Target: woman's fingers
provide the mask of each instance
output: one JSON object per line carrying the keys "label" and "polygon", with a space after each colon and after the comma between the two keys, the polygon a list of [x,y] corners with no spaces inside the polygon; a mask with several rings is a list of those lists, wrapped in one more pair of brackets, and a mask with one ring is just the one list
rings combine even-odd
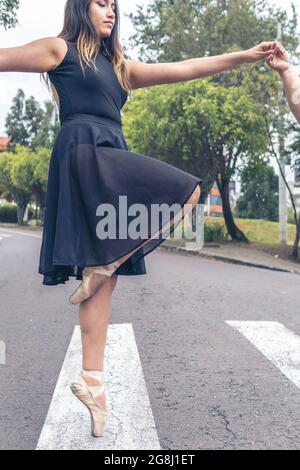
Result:
{"label": "woman's fingers", "polygon": [[275,50],[277,55],[281,57],[286,60],[288,60],[288,56],[287,52],[280,42],[277,42]]}
{"label": "woman's fingers", "polygon": [[267,58],[271,55],[275,53],[275,49],[272,49],[262,52],[262,57]]}
{"label": "woman's fingers", "polygon": [[261,44],[261,48],[263,51],[267,51],[274,50],[276,46],[276,41],[270,41],[268,42],[262,42]]}

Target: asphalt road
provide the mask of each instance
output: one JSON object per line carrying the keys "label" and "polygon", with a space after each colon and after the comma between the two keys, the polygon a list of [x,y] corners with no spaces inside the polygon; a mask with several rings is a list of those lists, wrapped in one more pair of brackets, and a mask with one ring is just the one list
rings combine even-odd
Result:
{"label": "asphalt road", "polygon": [[[226,321],[277,321],[300,337],[299,280],[298,275],[223,263],[186,254],[169,252],[160,247],[145,258],[148,274],[141,276],[119,276],[112,304],[111,323],[132,323],[160,443],[162,449],[300,449],[300,389],[241,334],[229,325]],[[0,237],[4,235],[0,245],[0,340],[6,344],[6,364],[0,365],[0,449],[35,449],[74,328],[78,323],[78,308],[68,303],[68,297],[79,282],[73,279],[65,285],[43,287],[41,275],[37,273],[39,252],[41,241],[40,234],[21,234],[17,231],[0,229]]]}

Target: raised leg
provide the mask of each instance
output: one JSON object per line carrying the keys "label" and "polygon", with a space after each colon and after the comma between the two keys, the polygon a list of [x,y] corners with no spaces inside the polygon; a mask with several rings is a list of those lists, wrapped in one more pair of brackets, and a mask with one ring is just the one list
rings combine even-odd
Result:
{"label": "raised leg", "polygon": [[[115,261],[111,264],[103,266],[98,266],[86,267],[83,271],[83,281],[75,291],[69,298],[70,302],[75,305],[87,299],[102,286],[103,282],[115,272],[117,268],[129,258],[138,250],[151,241],[148,239],[138,247],[122,257]],[[157,238],[158,234],[160,235],[167,228],[171,227],[191,210],[198,202],[201,192],[200,186],[198,183],[194,191],[181,210],[167,223],[150,238]]]}

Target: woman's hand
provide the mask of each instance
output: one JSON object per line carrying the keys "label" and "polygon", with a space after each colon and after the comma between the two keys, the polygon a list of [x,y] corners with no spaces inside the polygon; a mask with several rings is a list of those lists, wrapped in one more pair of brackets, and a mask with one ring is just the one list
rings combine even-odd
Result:
{"label": "woman's hand", "polygon": [[274,53],[275,53],[275,49],[278,42],[276,41],[272,41],[274,42],[263,42],[252,48],[245,51],[244,52],[245,58],[245,62],[248,63],[254,63],[260,60],[265,59],[269,59],[273,52]]}
{"label": "woman's hand", "polygon": [[287,52],[285,49],[281,44],[282,43],[277,43],[274,54],[271,54],[270,58],[266,61],[272,69],[280,73],[282,73],[288,69],[289,67],[289,57]]}

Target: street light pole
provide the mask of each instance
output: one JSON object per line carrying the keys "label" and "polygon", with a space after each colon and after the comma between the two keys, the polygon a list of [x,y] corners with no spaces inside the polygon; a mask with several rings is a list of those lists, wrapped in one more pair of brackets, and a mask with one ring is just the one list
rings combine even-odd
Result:
{"label": "street light pole", "polygon": [[[285,177],[285,158],[284,153],[285,143],[284,139],[283,102],[283,91],[279,91],[278,95],[279,105],[278,133],[279,158],[279,162],[281,169],[282,173],[279,171],[279,241],[281,245],[286,246],[287,244],[287,202],[286,187],[284,179]],[[280,23],[278,23],[277,34],[277,40],[281,42],[282,36],[282,28]]]}

